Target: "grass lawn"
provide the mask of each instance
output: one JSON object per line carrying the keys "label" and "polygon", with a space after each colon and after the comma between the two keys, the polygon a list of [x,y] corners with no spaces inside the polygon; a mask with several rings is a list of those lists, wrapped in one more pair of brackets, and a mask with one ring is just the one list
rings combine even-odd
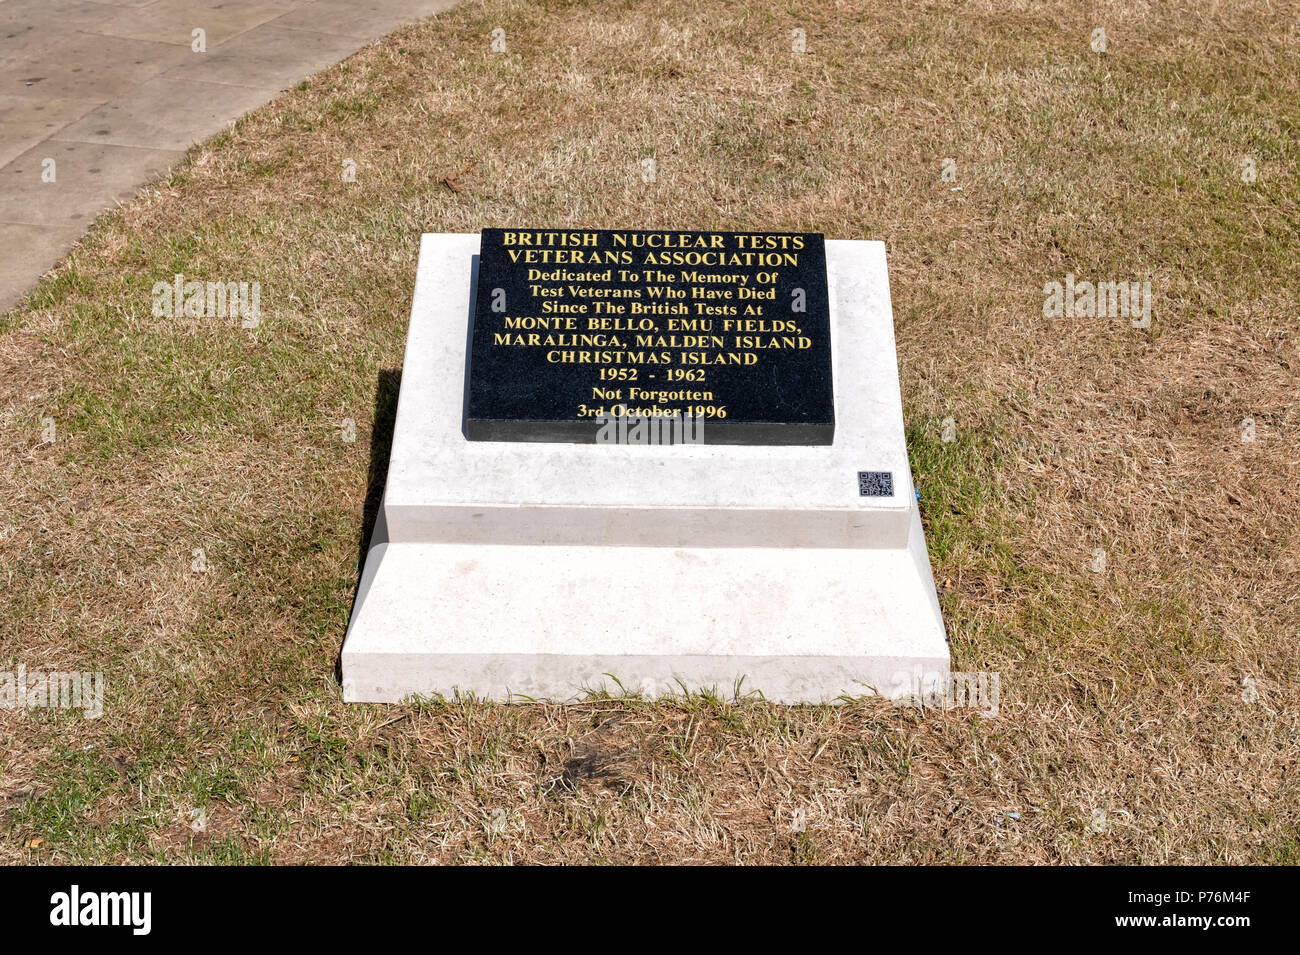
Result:
{"label": "grass lawn", "polygon": [[[390,35],[193,150],[183,168],[110,214],[0,327],[0,669],[103,671],[105,714],[0,709],[0,862],[791,862],[1300,863],[1300,200],[1300,9],[1295,2],[1183,3],[825,0],[810,3],[474,2]],[[828,707],[776,707],[757,699],[649,701],[606,694],[567,706],[435,702],[398,706],[343,705],[336,666],[388,447],[420,234],[502,226],[808,231],[887,241],[909,445],[956,670],[1001,673],[1000,712],[914,710],[865,699]],[[151,288],[178,273],[195,280],[260,282],[262,320],[153,317]],[[1149,329],[1121,317],[1044,317],[1045,283],[1149,280],[1154,304]],[[506,52],[489,49],[494,28],[506,30]]]}

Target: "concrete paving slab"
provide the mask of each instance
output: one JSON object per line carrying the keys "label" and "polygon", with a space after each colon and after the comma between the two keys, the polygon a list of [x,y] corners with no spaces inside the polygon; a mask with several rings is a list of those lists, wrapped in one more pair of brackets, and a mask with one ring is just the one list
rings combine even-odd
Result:
{"label": "concrete paving slab", "polygon": [[98,33],[141,40],[150,40],[179,45],[189,50],[194,41],[193,32],[197,27],[205,31],[205,42],[208,50],[245,31],[284,15],[287,8],[249,0],[215,0],[211,2],[196,2],[192,0],[158,0],[146,7],[121,11],[97,29]]}
{"label": "concrete paving slab", "polygon": [[133,197],[141,184],[161,177],[185,155],[182,150],[158,150],[105,144],[47,140],[0,169],[0,222],[11,224],[59,225],[87,227],[104,208]]}
{"label": "concrete paving slab", "polygon": [[43,36],[66,37],[77,31],[92,31],[118,14],[113,7],[87,0],[5,0],[0,6],[0,51],[8,53],[10,41],[17,46]]}
{"label": "concrete paving slab", "polygon": [[12,307],[22,296],[45,272],[54,267],[67,251],[84,233],[84,228],[75,227],[0,223],[0,312]]}
{"label": "concrete paving slab", "polygon": [[131,90],[159,74],[200,56],[185,48],[163,43],[87,33],[76,33],[50,46],[35,60],[23,54],[15,63],[0,67],[0,94],[31,99],[51,97],[64,99],[91,98],[105,102]]}
{"label": "concrete paving slab", "polygon": [[118,13],[114,8],[84,0],[5,0],[0,5],[0,65],[8,65],[21,60],[39,57],[51,46],[81,31],[92,31]]}
{"label": "concrete paving slab", "polygon": [[248,31],[228,41],[215,50],[182,67],[183,75],[191,79],[220,83],[287,89],[308,76],[347,57],[356,49],[356,38],[307,30],[286,29],[271,23],[257,29]]}
{"label": "concrete paving slab", "polygon": [[[117,200],[129,198],[140,185],[163,174],[188,148],[288,87],[402,25],[452,6],[452,0],[0,0],[0,310],[9,307],[63,255],[97,213]],[[55,183],[41,183],[42,159],[55,159]],[[191,49],[195,27],[206,30],[206,52]]]}
{"label": "concrete paving slab", "polygon": [[383,35],[412,20],[435,13],[450,6],[443,0],[403,0],[399,4],[386,0],[315,0],[283,16],[276,21],[277,26],[311,30],[348,36],[360,39],[368,39]]}
{"label": "concrete paving slab", "polygon": [[40,142],[52,136],[72,122],[85,116],[104,101],[97,99],[69,99],[55,98],[37,99],[0,95],[0,168]]}
{"label": "concrete paving slab", "polygon": [[99,106],[84,118],[68,126],[58,134],[58,139],[163,149],[183,149],[222,130],[236,117],[266,103],[276,95],[278,89],[235,86],[190,80],[178,76],[166,75],[139,85],[128,99]]}

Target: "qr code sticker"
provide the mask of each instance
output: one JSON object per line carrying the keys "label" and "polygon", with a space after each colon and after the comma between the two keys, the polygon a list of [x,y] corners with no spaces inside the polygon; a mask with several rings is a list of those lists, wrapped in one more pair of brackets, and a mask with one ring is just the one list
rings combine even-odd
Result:
{"label": "qr code sticker", "polygon": [[860,496],[883,497],[893,496],[894,492],[892,472],[858,471],[858,484]]}

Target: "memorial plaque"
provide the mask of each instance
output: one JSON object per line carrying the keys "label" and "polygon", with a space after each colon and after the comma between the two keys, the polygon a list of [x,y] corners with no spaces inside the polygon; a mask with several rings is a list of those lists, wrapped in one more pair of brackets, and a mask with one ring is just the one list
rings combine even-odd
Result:
{"label": "memorial plaque", "polygon": [[[759,693],[772,702],[823,703],[871,692],[905,700],[949,674],[949,652],[908,458],[884,242],[777,234],[491,230],[422,237],[385,489],[340,659],[345,700],[393,703],[420,697],[576,700],[601,689],[647,695]],[[685,443],[676,447],[677,422],[698,423]],[[831,339],[837,378],[831,409]]]}
{"label": "memorial plaque", "polygon": [[671,420],[701,444],[830,445],[835,427],[825,243],[821,234],[559,229],[486,229],[482,231],[469,360],[464,434],[469,440],[594,443],[611,422],[631,418]]}

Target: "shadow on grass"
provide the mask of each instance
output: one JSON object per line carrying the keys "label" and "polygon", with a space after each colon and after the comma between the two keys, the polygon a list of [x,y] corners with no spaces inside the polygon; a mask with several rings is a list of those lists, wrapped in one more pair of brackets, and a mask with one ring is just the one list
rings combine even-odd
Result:
{"label": "shadow on grass", "polygon": [[363,523],[359,534],[357,571],[359,579],[378,519],[385,489],[393,438],[402,371],[398,368],[380,371],[375,390],[372,431],[366,493],[363,515]]}
{"label": "shadow on grass", "polygon": [[[388,472],[402,373],[400,369],[386,369],[379,372],[374,395],[370,455],[362,524],[359,532],[356,577],[352,601],[354,611],[361,585],[365,562],[379,518]],[[342,645],[335,663],[335,674],[341,685],[342,679]],[[381,529],[380,543],[387,538],[386,529]]]}

